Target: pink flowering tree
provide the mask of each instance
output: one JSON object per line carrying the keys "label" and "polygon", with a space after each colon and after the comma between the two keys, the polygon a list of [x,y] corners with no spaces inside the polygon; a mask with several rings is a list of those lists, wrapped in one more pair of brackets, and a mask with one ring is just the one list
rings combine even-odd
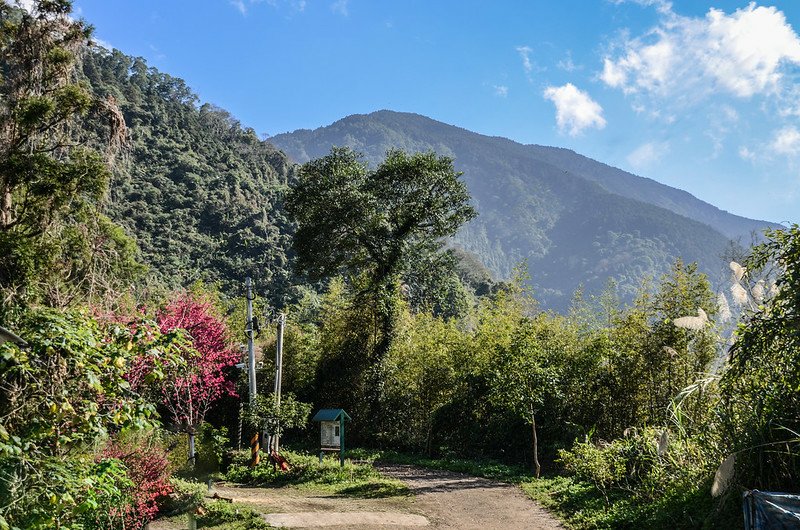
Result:
{"label": "pink flowering tree", "polygon": [[117,507],[118,514],[123,516],[126,529],[139,530],[146,528],[148,522],[152,521],[159,514],[159,502],[174,491],[169,479],[169,463],[164,448],[156,444],[128,444],[112,441],[105,448],[101,454],[104,459],[113,458],[119,460],[125,465],[127,477],[132,483],[129,493],[131,497],[129,505]]}
{"label": "pink flowering tree", "polygon": [[[235,395],[234,383],[228,376],[229,368],[238,362],[238,353],[230,346],[228,329],[223,320],[217,315],[211,302],[191,294],[182,294],[170,302],[155,317],[161,332],[166,334],[184,330],[188,340],[186,345],[180,349],[181,362],[170,363],[166,368],[162,382],[162,399],[174,422],[189,436],[189,460],[193,465],[195,458],[195,432],[202,423],[211,405],[222,396]],[[140,368],[144,368],[151,362],[143,358]]]}

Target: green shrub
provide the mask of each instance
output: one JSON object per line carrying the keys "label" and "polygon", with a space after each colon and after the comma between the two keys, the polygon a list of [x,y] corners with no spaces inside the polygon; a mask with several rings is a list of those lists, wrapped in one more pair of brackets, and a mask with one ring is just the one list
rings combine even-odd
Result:
{"label": "green shrub", "polygon": [[214,428],[210,423],[203,423],[198,430],[197,437],[197,454],[195,468],[195,473],[200,474],[209,474],[221,471],[222,463],[228,440],[228,432],[226,428],[222,427],[218,429]]}
{"label": "green shrub", "polygon": [[249,507],[239,504],[219,501],[208,504],[204,509],[204,513],[198,517],[198,528],[207,528],[217,530],[267,530],[271,528],[264,520],[259,513]]}
{"label": "green shrub", "polygon": [[690,437],[671,436],[662,429],[649,427],[610,442],[593,443],[589,441],[574,444],[572,450],[559,450],[559,457],[566,470],[580,479],[591,483],[607,497],[609,490],[616,489],[631,492],[642,500],[656,500],[676,489],[695,490],[699,483],[705,482],[713,472],[697,441]]}
{"label": "green shrub", "polygon": [[163,500],[160,506],[160,512],[166,516],[184,513],[197,506],[203,504],[205,495],[207,491],[207,485],[202,483],[186,480],[174,477],[170,479],[170,483],[173,489],[172,493]]}
{"label": "green shrub", "polygon": [[225,476],[228,481],[253,485],[270,486],[280,486],[289,485],[323,490],[337,494],[361,497],[382,497],[408,494],[408,488],[397,480],[384,478],[370,463],[354,463],[347,459],[344,466],[340,466],[338,458],[325,457],[320,464],[318,455],[287,451],[283,453],[291,466],[288,472],[276,470],[266,461],[255,467],[249,467],[244,452],[238,453]]}

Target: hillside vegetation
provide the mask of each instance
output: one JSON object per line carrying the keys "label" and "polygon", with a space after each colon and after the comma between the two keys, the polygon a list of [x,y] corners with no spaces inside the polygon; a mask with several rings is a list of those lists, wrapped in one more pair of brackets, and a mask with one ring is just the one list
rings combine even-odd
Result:
{"label": "hillside vegetation", "polygon": [[244,127],[226,111],[209,104],[199,104],[198,98],[183,81],[148,67],[143,60],[127,56],[118,51],[109,52],[102,50],[84,56],[83,73],[98,97],[112,97],[121,111],[129,130],[129,138],[123,154],[114,165],[108,212],[136,241],[141,251],[141,260],[151,268],[151,281],[173,288],[188,285],[195,281],[216,282],[228,293],[239,292],[245,276],[249,275],[270,286],[269,298],[278,303],[291,297],[292,274],[289,253],[292,229],[283,209],[282,198],[294,174],[295,165],[268,143],[260,141],[253,130]]}
{"label": "hillside vegetation", "polygon": [[547,307],[564,311],[574,291],[582,285],[587,293],[598,294],[611,278],[617,283],[625,300],[631,300],[643,277],[658,278],[676,257],[699,263],[700,269],[715,276],[723,265],[720,256],[729,238],[750,240],[750,232],[778,225],[739,217],[721,211],[683,192],[624,172],[563,149],[524,145],[502,138],[485,136],[414,114],[382,111],[364,115],[354,115],[315,130],[300,130],[269,138],[295,161],[304,162],[327,153],[332,146],[347,146],[363,153],[375,165],[391,147],[413,152],[430,150],[454,158],[455,168],[463,173],[479,216],[455,235],[455,243],[478,255],[495,276],[507,279],[516,265],[526,259],[538,299]]}

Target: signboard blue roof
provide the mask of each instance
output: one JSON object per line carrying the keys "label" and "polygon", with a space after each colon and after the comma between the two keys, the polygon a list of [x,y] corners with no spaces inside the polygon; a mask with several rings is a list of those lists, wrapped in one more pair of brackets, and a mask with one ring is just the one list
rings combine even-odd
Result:
{"label": "signboard blue roof", "polygon": [[342,409],[320,409],[311,420],[315,422],[320,421],[338,421],[342,415],[345,420],[351,420],[350,416]]}

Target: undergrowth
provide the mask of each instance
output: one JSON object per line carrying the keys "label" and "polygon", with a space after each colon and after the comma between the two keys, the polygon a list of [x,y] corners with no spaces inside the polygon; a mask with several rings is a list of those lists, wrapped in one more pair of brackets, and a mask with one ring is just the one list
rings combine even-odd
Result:
{"label": "undergrowth", "polygon": [[340,466],[338,458],[326,457],[320,464],[318,456],[306,453],[287,451],[282,454],[290,463],[290,469],[287,473],[276,469],[266,461],[253,468],[249,467],[246,453],[238,453],[225,476],[227,481],[255,486],[270,487],[292,486],[296,488],[327,492],[331,494],[364,498],[377,498],[408,495],[410,491],[401,481],[384,477],[374,468],[371,460],[367,459],[357,462],[347,459],[344,466]]}

